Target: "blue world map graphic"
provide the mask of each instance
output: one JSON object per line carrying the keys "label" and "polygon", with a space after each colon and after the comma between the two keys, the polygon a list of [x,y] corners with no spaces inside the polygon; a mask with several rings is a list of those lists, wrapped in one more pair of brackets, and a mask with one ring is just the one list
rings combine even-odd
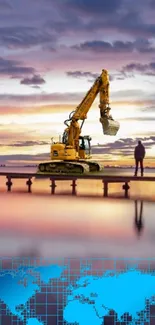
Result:
{"label": "blue world map graphic", "polygon": [[120,260],[113,261],[113,267],[109,268],[105,267],[107,259],[90,259],[80,260],[72,259],[60,260],[18,259],[6,259],[1,260],[0,267],[0,325],[51,325],[76,324],[83,325],[87,324],[92,325],[151,325],[155,324],[155,260],[149,260],[145,263],[145,267],[141,267],[142,263],[134,261],[134,267],[130,260],[123,260],[124,266],[119,268]]}

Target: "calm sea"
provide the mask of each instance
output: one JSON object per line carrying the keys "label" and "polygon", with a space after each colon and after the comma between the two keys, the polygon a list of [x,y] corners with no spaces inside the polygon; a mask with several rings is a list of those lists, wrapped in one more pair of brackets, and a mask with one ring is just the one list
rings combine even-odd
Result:
{"label": "calm sea", "polygon": [[114,258],[118,257],[122,258],[133,257],[143,258],[154,257],[155,253],[155,218],[154,214],[155,206],[152,202],[116,199],[86,198],[66,196],[32,195],[25,193],[1,193],[0,198],[0,205],[1,209],[0,216],[0,256],[34,256],[58,258],[62,257],[83,258],[101,257]]}
{"label": "calm sea", "polygon": [[[35,179],[33,182],[33,193],[30,194],[26,193],[26,180],[13,180],[13,186],[12,193],[6,193],[6,181],[5,177],[0,177],[0,256],[29,256],[52,257],[58,258],[63,257],[83,258],[102,257],[112,258],[117,257],[135,257],[142,258],[153,257],[155,254],[155,203],[147,201],[150,199],[155,199],[155,185],[152,183],[131,183],[131,199],[127,200],[115,198],[118,194],[123,197],[123,193],[120,185],[110,185],[110,193],[113,199],[103,199],[102,183],[98,181],[79,181],[78,188],[78,192],[79,196],[75,197],[66,195],[62,196],[56,195],[51,197],[50,190],[50,183],[48,179]],[[71,191],[70,182],[58,182],[56,192],[59,194],[66,194]],[[1,168],[1,171],[13,171],[34,172],[36,168]],[[128,175],[133,174],[133,170],[109,170],[110,173],[124,174]],[[147,174],[154,175],[154,170],[146,170]],[[91,194],[91,197],[82,197],[82,194]],[[137,193],[139,198],[136,200]],[[94,197],[97,193],[98,197]]]}

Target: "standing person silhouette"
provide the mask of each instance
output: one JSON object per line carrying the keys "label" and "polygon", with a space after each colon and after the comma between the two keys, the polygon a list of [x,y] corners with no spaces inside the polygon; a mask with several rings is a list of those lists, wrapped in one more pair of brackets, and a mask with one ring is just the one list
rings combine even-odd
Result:
{"label": "standing person silhouette", "polygon": [[133,176],[137,176],[139,163],[140,163],[141,172],[141,176],[143,176],[144,171],[143,162],[145,155],[145,148],[143,144],[142,144],[140,140],[139,139],[138,144],[135,148],[134,155],[136,167],[135,165],[135,175]]}

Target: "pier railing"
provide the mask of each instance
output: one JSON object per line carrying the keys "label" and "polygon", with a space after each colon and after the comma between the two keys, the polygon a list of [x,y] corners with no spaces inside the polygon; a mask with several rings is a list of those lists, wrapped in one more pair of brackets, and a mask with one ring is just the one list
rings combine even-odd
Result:
{"label": "pier railing", "polygon": [[109,184],[113,183],[122,183],[122,189],[124,192],[124,197],[127,198],[129,197],[129,192],[130,188],[129,183],[133,181],[135,182],[140,181],[140,182],[144,181],[151,182],[155,182],[155,177],[146,176],[144,177],[125,176],[113,175],[108,176],[108,175],[95,174],[75,175],[63,175],[53,174],[39,175],[35,173],[18,173],[6,172],[2,172],[1,171],[0,176],[6,177],[6,182],[7,192],[11,192],[13,184],[13,180],[16,179],[26,179],[26,184],[28,193],[31,193],[32,191],[33,178],[45,179],[45,178],[50,180],[51,193],[53,196],[56,192],[57,182],[60,181],[71,181],[71,185],[72,189],[71,194],[73,195],[77,195],[77,180],[101,180],[103,185],[103,195],[104,197],[108,197],[108,188]]}

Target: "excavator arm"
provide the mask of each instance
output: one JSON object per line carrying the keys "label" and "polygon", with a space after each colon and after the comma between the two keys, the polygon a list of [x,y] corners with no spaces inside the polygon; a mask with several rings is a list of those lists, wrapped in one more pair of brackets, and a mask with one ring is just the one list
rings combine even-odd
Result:
{"label": "excavator arm", "polygon": [[[71,146],[75,146],[75,147],[78,152],[78,146],[79,138],[83,124],[86,118],[87,118],[87,114],[93,103],[97,95],[99,94],[100,101],[99,105],[100,111],[100,121],[102,125],[103,129],[103,133],[107,135],[116,135],[119,128],[119,123],[113,120],[112,116],[109,114],[110,110],[109,103],[109,78],[107,70],[102,70],[101,74],[95,81],[93,85],[87,93],[81,102],[77,107],[76,110],[71,113],[69,119],[64,122],[67,126],[63,135],[63,142]],[[81,123],[81,127],[77,121],[82,120],[82,125]]]}

